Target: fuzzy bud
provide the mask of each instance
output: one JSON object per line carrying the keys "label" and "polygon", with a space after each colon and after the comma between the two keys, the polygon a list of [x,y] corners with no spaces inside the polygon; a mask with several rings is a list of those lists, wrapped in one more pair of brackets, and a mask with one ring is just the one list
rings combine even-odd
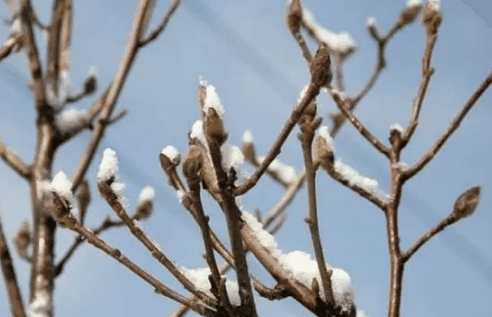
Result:
{"label": "fuzzy bud", "polygon": [[201,149],[199,145],[191,145],[184,159],[182,166],[182,170],[184,175],[190,180],[197,178],[202,167],[202,156]]}
{"label": "fuzzy bud", "polygon": [[77,195],[77,199],[80,212],[80,221],[83,225],[87,211],[88,205],[89,205],[91,201],[91,197],[90,188],[86,179],[81,184],[80,188]]}
{"label": "fuzzy bud", "polygon": [[224,127],[223,120],[214,108],[209,108],[207,113],[205,117],[204,126],[204,131],[207,138],[215,142],[220,146],[225,142],[227,138],[227,134]]}
{"label": "fuzzy bud", "polygon": [[136,211],[134,217],[134,219],[139,220],[144,220],[150,217],[152,213],[153,209],[153,201],[155,194],[154,190],[152,187],[148,186],[144,188],[143,188],[140,194],[140,195]]}
{"label": "fuzzy bud", "polygon": [[69,215],[72,208],[72,207],[69,200],[68,200],[64,197],[60,196],[56,191],[52,191],[52,204],[50,209],[52,216],[56,219],[60,219],[65,217]]}
{"label": "fuzzy bud", "polygon": [[422,7],[421,3],[417,2],[413,4],[409,5],[401,12],[400,17],[399,23],[404,26],[413,23],[418,16],[422,8]]}
{"label": "fuzzy bud", "polygon": [[319,47],[315,55],[312,59],[310,65],[310,70],[312,78],[311,77],[311,82],[319,87],[327,86],[331,81],[333,76],[331,69],[331,61],[329,52],[328,47],[324,42]]}
{"label": "fuzzy bud", "polygon": [[256,153],[254,144],[252,138],[247,138],[245,137],[251,135],[250,131],[246,131],[244,135],[243,140],[242,152],[245,158],[250,162],[255,162],[256,160]]}
{"label": "fuzzy bud", "polygon": [[333,150],[331,144],[329,144],[326,138],[322,136],[319,136],[316,141],[314,151],[314,158],[320,162],[322,167],[326,170],[329,171],[333,169],[334,163],[334,159],[335,159]]}
{"label": "fuzzy bud", "polygon": [[476,186],[467,190],[459,196],[456,200],[454,204],[454,208],[452,213],[460,219],[471,216],[475,211],[478,204],[480,200],[481,188],[480,186]]}
{"label": "fuzzy bud", "polygon": [[376,41],[379,41],[380,37],[379,31],[376,24],[376,19],[372,16],[368,18],[367,23],[367,31],[371,37],[372,38]]}
{"label": "fuzzy bud", "polygon": [[439,0],[429,0],[426,4],[425,9],[424,7],[422,21],[425,28],[428,36],[436,34],[440,25],[442,22],[442,13],[439,8]]}
{"label": "fuzzy bud", "polygon": [[96,76],[91,74],[85,81],[84,84],[84,92],[86,95],[90,95],[96,92],[98,85]]}
{"label": "fuzzy bud", "polygon": [[292,0],[289,5],[288,7],[287,22],[289,29],[292,33],[296,33],[299,32],[301,26],[303,14],[301,2],[300,0]]}
{"label": "fuzzy bud", "polygon": [[23,221],[21,225],[15,236],[14,241],[17,251],[22,257],[26,258],[27,256],[27,250],[30,245],[32,241],[32,238],[29,224],[27,221]]}

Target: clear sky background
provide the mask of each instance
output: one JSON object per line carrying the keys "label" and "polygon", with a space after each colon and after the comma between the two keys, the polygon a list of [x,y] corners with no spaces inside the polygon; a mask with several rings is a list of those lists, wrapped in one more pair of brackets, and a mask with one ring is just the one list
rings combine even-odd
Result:
{"label": "clear sky background", "polygon": [[[95,177],[103,148],[112,147],[120,155],[121,177],[127,186],[125,193],[133,208],[141,188],[149,184],[156,187],[156,209],[153,217],[145,223],[145,228],[172,260],[191,268],[204,267],[203,246],[197,225],[180,205],[172,189],[167,185],[158,163],[158,154],[166,145],[175,145],[182,154],[186,151],[188,130],[198,117],[197,92],[199,75],[215,86],[226,109],[226,122],[230,145],[241,145],[242,132],[253,131],[258,152],[265,153],[288,116],[301,90],[310,79],[306,64],[285,23],[286,1],[184,0],[163,35],[140,53],[118,103],[118,109],[129,109],[129,116],[109,130],[89,174],[93,196],[87,223],[95,226],[112,212],[96,192]],[[401,316],[491,316],[490,300],[492,293],[492,204],[490,163],[492,159],[492,93],[488,92],[470,114],[461,127],[425,171],[405,186],[400,213],[402,246],[406,248],[421,234],[451,211],[455,198],[466,189],[477,184],[483,187],[482,199],[475,216],[451,227],[424,247],[408,264],[405,273]],[[487,1],[446,0],[442,4],[444,19],[434,57],[435,74],[423,106],[421,123],[413,141],[404,152],[403,160],[411,165],[431,146],[469,96],[488,73],[492,65],[492,4]],[[327,261],[351,274],[358,306],[371,316],[384,316],[387,312],[389,281],[389,264],[383,213],[321,172],[318,178],[320,223]],[[167,316],[177,307],[175,303],[153,293],[153,289],[113,260],[91,246],[83,246],[76,254],[56,283],[55,316]],[[81,87],[91,64],[98,68],[100,87],[105,87],[115,73],[126,42],[138,0],[74,1],[75,12],[71,71],[75,87]],[[425,38],[420,21],[396,35],[387,48],[388,66],[374,89],[360,105],[356,113],[378,137],[385,142],[390,124],[398,122],[406,126],[419,81]],[[379,0],[314,1],[306,0],[305,4],[314,14],[321,25],[335,32],[349,31],[358,45],[358,50],[345,66],[345,77],[349,94],[355,94],[369,78],[376,59],[376,47],[365,31],[366,17],[374,15],[381,31],[387,31],[407,1]],[[35,142],[33,97],[27,87],[29,80],[25,55],[19,54],[0,63],[0,138],[29,162],[33,159]],[[387,192],[389,186],[388,163],[354,131],[352,126],[346,125],[336,139],[336,155],[363,174],[378,179],[381,189]],[[7,236],[12,237],[22,221],[31,217],[28,185],[0,162],[0,206]],[[312,250],[308,231],[303,219],[307,213],[306,191],[302,190],[288,210],[289,219],[276,237],[283,251]],[[179,285],[123,228],[106,233],[103,237],[167,284],[179,290]],[[265,176],[259,185],[243,198],[242,203],[247,210],[259,209],[266,213],[276,202],[284,190]],[[88,133],[59,150],[54,169],[71,175],[88,141]],[[293,300],[270,303],[257,297],[261,316],[305,316],[310,314]],[[280,160],[302,171],[302,153],[294,133],[281,153]],[[215,229],[226,240],[226,230],[220,209],[209,200],[205,203]],[[28,296],[29,266],[15,255],[15,262],[24,297]],[[60,228],[57,234],[57,255],[62,255],[74,238],[70,232]],[[42,20],[48,21],[51,6],[39,0],[33,2]],[[329,125],[327,114],[336,109],[329,98],[321,96],[321,113]],[[0,315],[9,311],[3,281],[0,290]],[[166,11],[168,2],[161,0],[154,15],[154,26]],[[254,273],[273,286],[273,282],[258,265],[252,264]],[[8,27],[1,27],[0,34],[2,41],[8,37]],[[89,107],[94,98],[80,102],[77,107]],[[2,1],[0,17],[7,17],[7,10]],[[45,45],[45,39],[40,34],[38,43]]]}

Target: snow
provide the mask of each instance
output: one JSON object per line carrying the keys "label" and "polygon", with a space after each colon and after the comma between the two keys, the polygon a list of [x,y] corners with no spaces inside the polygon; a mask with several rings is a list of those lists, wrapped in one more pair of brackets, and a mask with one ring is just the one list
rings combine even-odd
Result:
{"label": "snow", "polygon": [[173,146],[166,146],[162,151],[161,153],[166,156],[169,160],[173,162],[177,162],[179,159],[180,154],[179,153],[177,149]]}
{"label": "snow", "polygon": [[[208,277],[212,274],[210,268],[188,269],[184,267],[181,267],[180,270],[186,278],[190,280],[195,286],[199,290],[207,294],[212,297],[214,297],[210,291],[211,285]],[[239,295],[239,291],[238,284],[228,279],[227,278],[226,283],[227,294],[232,305],[239,306],[241,303]]]}
{"label": "snow", "polygon": [[422,5],[422,0],[408,0],[407,5],[407,7],[419,6]]}
{"label": "snow", "polygon": [[88,123],[90,119],[88,114],[86,110],[81,110],[74,108],[70,108],[62,111],[56,116],[56,124],[61,133],[63,134],[70,131],[82,126]]}
{"label": "snow", "polygon": [[[255,237],[279,262],[282,267],[290,273],[292,277],[305,285],[306,287],[311,288],[313,278],[317,279],[320,286],[322,285],[318,265],[316,260],[312,259],[311,255],[303,251],[293,251],[286,254],[279,249],[274,237],[270,233],[263,229],[262,224],[252,215],[246,211],[242,211],[242,218],[252,230]],[[344,310],[349,311],[354,304],[354,295],[350,276],[344,270],[331,267],[327,262],[327,268],[332,269],[333,273],[331,280],[335,301]],[[324,291],[321,289],[320,297],[324,298]]]}
{"label": "snow", "polygon": [[[293,166],[286,165],[280,162],[276,159],[274,159],[271,163],[268,168],[268,172],[269,171],[273,173],[276,173],[280,179],[284,182],[288,184],[293,182],[296,179],[297,175],[295,170]],[[260,164],[264,161],[265,157],[261,155],[258,159],[258,160]]]}
{"label": "snow", "polygon": [[309,84],[307,84],[301,91],[299,95],[299,97],[297,101],[299,104],[302,100],[303,99],[304,99],[306,93],[309,87]]}
{"label": "snow", "polygon": [[223,106],[218,95],[214,86],[210,85],[208,85],[206,81],[201,79],[200,80],[200,84],[201,86],[206,88],[206,96],[204,102],[204,107],[203,112],[208,113],[208,108],[213,108],[221,118],[223,118],[225,111]]}
{"label": "snow", "polygon": [[148,201],[152,201],[153,200],[155,196],[155,192],[154,188],[150,186],[147,186],[143,188],[140,193],[138,203],[140,204],[144,203]]}
{"label": "snow", "polygon": [[52,311],[53,309],[51,301],[51,297],[49,295],[47,291],[43,290],[44,291],[39,291],[35,292],[34,297],[29,306],[28,317],[48,317],[52,315]]}
{"label": "snow", "polygon": [[22,27],[21,23],[20,18],[15,18],[12,24],[10,32],[11,35],[16,34],[22,32]]}
{"label": "snow", "polygon": [[194,138],[198,140],[203,145],[208,149],[208,145],[205,134],[204,135],[203,125],[203,121],[201,120],[197,120],[193,125],[191,130],[190,137],[190,138]]}
{"label": "snow", "polygon": [[303,20],[305,24],[311,28],[319,39],[324,43],[332,50],[338,53],[344,53],[351,49],[356,48],[356,43],[348,32],[343,32],[336,34],[324,28],[317,23],[313,14],[308,10],[304,8],[303,11]]}
{"label": "snow", "polygon": [[176,190],[176,192],[179,202],[182,203],[183,198],[185,195],[186,194],[184,190],[180,189],[178,190]]}
{"label": "snow", "polygon": [[247,144],[250,144],[254,142],[254,140],[253,135],[251,131],[248,130],[244,132],[243,137],[243,142]]}
{"label": "snow", "polygon": [[326,143],[331,151],[334,152],[334,141],[331,136],[330,134],[327,126],[323,126],[319,128],[318,133],[324,140],[325,138]]}
{"label": "snow", "polygon": [[229,150],[228,155],[228,167],[232,167],[237,171],[238,171],[240,166],[244,163],[244,156],[240,148],[236,146],[232,146]]}
{"label": "snow", "polygon": [[349,185],[353,186],[355,185],[362,188],[371,193],[376,193],[378,184],[377,180],[368,178],[361,175],[355,170],[338,159],[333,166],[335,170],[342,175],[342,178],[348,181]]}
{"label": "snow", "polygon": [[106,181],[113,177],[117,175],[119,169],[119,165],[118,160],[116,156],[116,152],[110,148],[106,148],[103,153],[103,158],[101,162],[97,176],[98,181],[103,180],[101,181]]}
{"label": "snow", "polygon": [[56,192],[59,196],[71,202],[73,202],[74,198],[71,188],[73,183],[69,180],[64,172],[60,171],[54,178],[51,183],[51,190]]}
{"label": "snow", "polygon": [[428,4],[431,9],[437,11],[440,9],[440,0],[428,0]]}
{"label": "snow", "polygon": [[404,128],[398,123],[394,123],[390,125],[390,131],[395,130],[401,133],[402,135],[404,132]]}
{"label": "snow", "polygon": [[356,317],[369,317],[369,315],[368,315],[362,310],[357,310],[357,312]]}
{"label": "snow", "polygon": [[366,22],[366,25],[369,27],[375,27],[377,23],[376,18],[374,16],[370,16],[370,18],[369,16]]}

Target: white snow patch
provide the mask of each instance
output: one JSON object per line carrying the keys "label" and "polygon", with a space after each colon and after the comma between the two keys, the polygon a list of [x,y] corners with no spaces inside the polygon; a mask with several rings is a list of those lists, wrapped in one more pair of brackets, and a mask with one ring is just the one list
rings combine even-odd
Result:
{"label": "white snow patch", "polygon": [[249,144],[253,143],[254,141],[253,135],[251,131],[250,130],[246,130],[243,134],[243,142]]}
{"label": "white snow patch", "polygon": [[53,309],[51,299],[47,291],[39,291],[35,293],[34,299],[31,302],[29,306],[28,317],[48,317],[52,315],[52,311]]}
{"label": "white snow patch", "polygon": [[148,201],[153,201],[153,200],[155,196],[155,192],[154,188],[150,186],[145,186],[141,191],[139,196],[138,203],[140,204],[144,203]]}
{"label": "white snow patch", "polygon": [[90,119],[88,114],[86,110],[81,110],[74,108],[70,108],[62,111],[56,116],[56,124],[62,134],[70,131],[80,127],[88,123]]}
{"label": "white snow patch", "polygon": [[232,146],[229,150],[228,155],[228,167],[232,167],[237,171],[238,171],[240,167],[244,162],[244,156],[240,148],[236,146]]}
{"label": "white snow patch", "polygon": [[180,189],[176,190],[176,192],[179,202],[182,203],[183,198],[185,195],[186,194],[184,190]]}
{"label": "white snow patch", "polygon": [[191,131],[190,138],[194,138],[198,140],[204,146],[208,149],[208,145],[205,134],[204,135],[203,125],[203,121],[201,120],[197,120],[193,125]]}
{"label": "white snow patch", "polygon": [[361,175],[355,170],[348,165],[344,163],[339,159],[334,163],[334,168],[337,172],[341,174],[344,179],[348,181],[349,185],[353,186],[355,185],[362,188],[371,193],[376,193],[378,184],[377,180],[365,177]]}
{"label": "white snow patch", "polygon": [[375,27],[377,23],[377,21],[375,17],[373,16],[369,16],[366,22],[366,25],[369,27]]}
{"label": "white snow patch", "polygon": [[[294,167],[287,165],[286,165],[282,163],[276,159],[274,159],[271,163],[268,168],[269,172],[276,173],[281,180],[286,183],[289,184],[293,182],[296,179],[297,175]],[[258,160],[260,164],[264,161],[265,157],[261,155],[258,159]]]}
{"label": "white snow patch", "polygon": [[15,18],[13,22],[11,27],[10,32],[11,35],[16,34],[22,32],[22,25],[20,19],[21,18]]}
{"label": "white snow patch", "polygon": [[419,6],[422,5],[422,0],[408,0],[407,3],[407,7]]}
{"label": "white snow patch", "polygon": [[179,153],[177,149],[173,146],[166,146],[162,151],[161,153],[167,157],[170,161],[174,161],[173,162],[178,160],[180,154]]}
{"label": "white snow patch", "polygon": [[119,169],[119,165],[118,160],[116,154],[116,152],[110,148],[106,148],[103,153],[103,158],[99,167],[99,170],[97,175],[97,179],[105,181],[117,175]]}
{"label": "white snow patch", "polygon": [[[212,297],[213,296],[210,290],[211,289],[211,285],[208,277],[212,274],[210,268],[187,269],[187,268],[181,266],[180,270],[186,278],[190,280],[196,287],[199,290],[207,294]],[[231,304],[237,306],[241,304],[239,294],[239,288],[237,283],[226,279],[226,285],[227,293],[230,300]]]}
{"label": "white snow patch", "polygon": [[404,128],[398,123],[394,123],[390,125],[390,131],[393,130],[395,130],[401,133],[402,135],[404,132]]}
{"label": "white snow patch", "polygon": [[428,3],[431,9],[437,11],[440,9],[440,0],[428,0]]}
{"label": "white snow patch", "polygon": [[204,80],[200,79],[200,84],[201,86],[206,88],[206,96],[204,102],[204,112],[207,113],[209,108],[213,108],[221,118],[223,118],[225,111],[223,106],[218,95],[214,86],[210,85]]}
{"label": "white snow patch", "polygon": [[64,172],[60,171],[54,178],[51,183],[51,190],[56,192],[60,197],[62,197],[71,202],[73,202],[74,198],[71,188],[73,183],[69,180]]}
{"label": "white snow patch", "polygon": [[334,141],[330,134],[327,126],[323,126],[319,128],[318,133],[326,142],[329,148],[333,153],[335,152],[334,145]]}

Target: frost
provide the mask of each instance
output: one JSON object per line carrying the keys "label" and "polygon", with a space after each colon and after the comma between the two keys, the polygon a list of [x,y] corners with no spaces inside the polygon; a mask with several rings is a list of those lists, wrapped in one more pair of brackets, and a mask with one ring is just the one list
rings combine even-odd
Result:
{"label": "frost", "polygon": [[52,311],[53,309],[50,296],[48,295],[47,291],[40,291],[35,293],[34,297],[30,304],[29,308],[28,317],[48,317],[52,315]]}
{"label": "frost", "polygon": [[139,197],[138,204],[140,204],[144,203],[148,201],[152,201],[153,200],[155,196],[155,192],[154,188],[150,186],[145,186],[141,191]]}
{"label": "frost", "polygon": [[232,146],[229,150],[228,155],[228,167],[233,167],[237,172],[239,168],[244,162],[244,156],[240,148],[236,146]]}
{"label": "frost", "polygon": [[254,141],[253,135],[251,131],[248,130],[244,132],[243,137],[243,142],[249,144],[253,143]]}
{"label": "frost", "polygon": [[306,25],[311,28],[318,38],[324,43],[332,50],[342,54],[347,52],[356,47],[356,45],[352,37],[347,32],[343,32],[336,34],[324,28],[317,23],[312,13],[304,7],[303,12],[303,20]]}
{"label": "frost", "polygon": [[366,25],[369,27],[375,27],[377,22],[376,23],[376,18],[374,16],[370,16],[370,18],[369,16],[366,22]]}
{"label": "frost", "polygon": [[71,108],[61,111],[56,117],[56,124],[62,134],[71,131],[88,123],[90,119],[88,114],[86,110],[79,110],[75,108]]}
{"label": "frost", "polygon": [[422,0],[408,0],[407,3],[407,7],[420,6],[422,4]]}
{"label": "frost", "polygon": [[179,159],[179,155],[180,155],[177,149],[173,146],[166,146],[162,151],[161,153],[167,157],[170,161],[175,162]]}
{"label": "frost", "polygon": [[[271,162],[271,163],[268,168],[268,170],[272,173],[276,173],[281,180],[283,182],[289,184],[293,182],[296,179],[297,175],[295,170],[294,167],[287,165],[283,164],[276,159]],[[264,161],[265,157],[261,155],[258,159],[258,160],[260,164]]]}
{"label": "frost", "polygon": [[397,123],[394,123],[390,125],[390,131],[395,130],[401,133],[402,134],[404,133],[404,129],[401,125]]}
{"label": "frost", "polygon": [[363,176],[349,166],[344,163],[340,159],[335,162],[334,167],[335,170],[342,175],[342,178],[348,181],[349,185],[353,186],[355,185],[364,189],[369,192],[373,193],[377,192],[377,188],[378,184],[377,180],[371,179]]}
{"label": "frost", "polygon": [[325,139],[326,143],[331,151],[334,153],[335,152],[334,145],[334,141],[331,136],[330,134],[327,126],[323,126],[319,128],[318,132],[321,137]]}
{"label": "frost", "polygon": [[201,86],[206,88],[206,96],[204,102],[204,107],[203,112],[208,113],[208,108],[213,108],[221,118],[223,118],[225,111],[223,106],[218,95],[214,86],[210,85],[208,85],[206,81],[200,79],[200,84]]}
{"label": "frost", "polygon": [[[208,277],[211,275],[210,268],[188,269],[181,266],[180,270],[186,278],[190,280],[195,286],[199,290],[207,294],[212,297],[214,297],[210,291],[211,285]],[[238,284],[234,282],[227,279],[226,284],[227,293],[231,303],[236,306],[239,306],[241,303],[239,295],[239,291]]]}

